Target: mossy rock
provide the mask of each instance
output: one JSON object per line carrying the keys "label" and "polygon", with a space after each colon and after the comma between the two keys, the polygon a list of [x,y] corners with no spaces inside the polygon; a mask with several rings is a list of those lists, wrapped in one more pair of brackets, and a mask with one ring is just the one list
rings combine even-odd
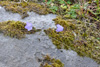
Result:
{"label": "mossy rock", "polygon": [[32,34],[36,32],[40,31],[40,29],[37,29],[37,30],[33,27],[31,31],[27,31],[27,29],[25,29],[26,23],[18,21],[4,21],[6,22],[1,22],[0,25],[0,30],[3,34],[4,33],[5,36],[8,36],[20,39],[25,37],[25,34]]}
{"label": "mossy rock", "polygon": [[48,55],[46,55],[43,60],[40,66],[41,67],[64,67],[64,64],[58,59],[52,58]]}
{"label": "mossy rock", "polygon": [[70,49],[68,48],[74,45],[73,42],[75,37],[72,32],[73,32],[72,29],[76,29],[75,24],[73,24],[65,20],[61,19],[61,17],[57,17],[56,19],[52,19],[55,21],[55,24],[59,24],[63,26],[64,28],[65,29],[61,32],[56,32],[55,29],[50,29],[50,28],[47,30],[45,30],[45,33],[49,35],[50,39],[51,37],[54,44],[55,44],[58,49],[65,48],[66,49]]}
{"label": "mossy rock", "polygon": [[0,5],[6,7],[4,8],[8,11],[10,11],[14,13],[18,13],[22,16],[22,20],[23,19],[28,16],[30,16],[26,13],[32,11],[33,11],[41,15],[43,15],[48,14],[50,10],[42,5],[38,4],[39,3],[27,2],[23,2],[19,3],[15,2],[4,1],[0,1]]}
{"label": "mossy rock", "polygon": [[56,32],[56,29],[52,29],[50,28],[46,30],[45,29],[45,33],[51,38],[53,43],[58,49],[62,49],[62,48],[67,50],[70,49],[75,51],[81,56],[85,56],[89,57],[93,59],[98,63],[100,64],[100,38],[99,40],[100,36],[99,37],[100,33],[100,29],[97,29],[96,25],[95,23],[83,22],[77,20],[69,19],[65,20],[61,17],[58,17],[54,19],[55,23],[55,24],[59,24],[63,26],[64,28],[64,30],[60,32]]}
{"label": "mossy rock", "polygon": [[[75,45],[73,44],[74,36],[71,31],[70,31],[56,32],[55,30],[49,29],[46,31],[45,29],[46,34],[48,34],[50,38],[51,37],[52,37],[52,41],[54,45],[57,45],[55,46],[59,49],[64,48],[68,49],[70,47],[67,45]],[[66,46],[65,44],[66,42]]]}

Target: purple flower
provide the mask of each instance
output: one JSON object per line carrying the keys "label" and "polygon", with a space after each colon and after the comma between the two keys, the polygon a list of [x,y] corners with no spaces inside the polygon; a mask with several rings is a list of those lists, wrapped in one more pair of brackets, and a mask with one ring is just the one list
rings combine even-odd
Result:
{"label": "purple flower", "polygon": [[63,30],[64,28],[60,25],[58,24],[56,25],[57,27],[56,32],[64,31]]}
{"label": "purple flower", "polygon": [[27,22],[25,27],[28,31],[32,30],[32,23]]}

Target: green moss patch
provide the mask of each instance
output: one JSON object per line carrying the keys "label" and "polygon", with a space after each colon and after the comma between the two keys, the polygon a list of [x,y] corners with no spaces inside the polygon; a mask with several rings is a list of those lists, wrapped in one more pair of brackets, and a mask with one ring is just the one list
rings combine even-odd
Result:
{"label": "green moss patch", "polygon": [[4,1],[0,1],[0,5],[6,7],[4,8],[8,11],[12,11],[14,13],[18,13],[22,16],[22,20],[23,19],[28,16],[30,16],[26,13],[29,11],[29,12],[32,11],[33,11],[41,15],[44,15],[49,13],[49,9],[48,9],[41,5],[37,3],[29,2],[23,2],[19,3],[15,2]]}
{"label": "green moss patch", "polygon": [[41,67],[64,67],[64,65],[59,59],[51,58],[50,56],[46,55],[43,60],[40,66]]}
{"label": "green moss patch", "polygon": [[64,20],[62,17],[58,17],[54,19],[55,23],[58,24],[62,25],[64,28],[65,29],[61,32],[56,32],[56,30],[54,29],[49,28],[48,30],[45,30],[45,33],[51,38],[54,45],[57,45],[55,46],[59,49],[65,48],[63,49],[71,49],[75,51],[81,56],[85,56],[89,57],[93,59],[98,63],[100,64],[100,29],[98,29],[98,25],[100,23],[100,22],[96,23],[83,22],[71,19]]}
{"label": "green moss patch", "polygon": [[31,31],[27,31],[27,29],[25,29],[26,23],[18,21],[4,21],[6,22],[1,22],[0,25],[0,32],[4,33],[5,36],[8,36],[20,39],[25,37],[25,34],[32,34],[36,32],[40,31],[40,29],[37,29],[37,30],[33,27]]}

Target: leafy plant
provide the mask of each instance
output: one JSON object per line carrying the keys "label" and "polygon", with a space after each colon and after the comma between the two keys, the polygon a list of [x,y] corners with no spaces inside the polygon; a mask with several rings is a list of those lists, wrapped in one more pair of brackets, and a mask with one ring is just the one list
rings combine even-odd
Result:
{"label": "leafy plant", "polygon": [[97,11],[100,13],[99,1],[100,0],[96,0],[97,6]]}
{"label": "leafy plant", "polygon": [[[60,7],[58,6],[62,6],[62,8],[65,7],[63,8],[67,8],[67,6],[64,6],[66,5],[66,1],[62,0],[44,0],[42,1],[47,3],[46,4],[46,6],[54,13],[58,12]],[[69,2],[69,0],[68,0],[68,4]],[[65,5],[63,6],[61,5]],[[46,1],[47,1],[48,2],[46,2]]]}
{"label": "leafy plant", "polygon": [[80,5],[78,4],[74,4],[76,5],[72,5],[68,11],[65,12],[69,15],[70,15],[71,18],[76,18],[77,16],[76,10],[79,9],[80,9]]}
{"label": "leafy plant", "polygon": [[58,9],[58,7],[56,6],[51,6],[50,8],[53,13],[56,13]]}
{"label": "leafy plant", "polygon": [[66,4],[64,0],[58,0],[59,2],[59,4]]}
{"label": "leafy plant", "polygon": [[66,2],[69,4],[71,4],[71,1],[69,0]]}

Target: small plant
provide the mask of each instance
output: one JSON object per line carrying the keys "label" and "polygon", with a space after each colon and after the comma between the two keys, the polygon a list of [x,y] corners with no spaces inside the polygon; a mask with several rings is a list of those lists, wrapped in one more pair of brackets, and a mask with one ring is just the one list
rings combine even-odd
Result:
{"label": "small plant", "polygon": [[58,59],[52,58],[48,55],[46,55],[42,61],[42,62],[40,66],[41,67],[64,67],[64,64]]}
{"label": "small plant", "polygon": [[79,10],[80,9],[80,5],[79,4],[75,4],[71,6],[70,7],[68,10],[66,10],[67,15],[69,15],[69,17],[73,18],[77,18],[77,15],[76,10]]}
{"label": "small plant", "polygon": [[[47,0],[49,1],[44,0],[44,3],[45,1],[47,6],[51,11],[52,13],[56,13],[60,11],[60,7],[58,6],[61,6],[61,8],[67,8],[66,2],[67,4],[67,2],[63,0]],[[68,2],[69,4],[69,1]]]}
{"label": "small plant", "polygon": [[97,8],[100,12],[99,4],[99,0],[96,0],[97,6]]}

